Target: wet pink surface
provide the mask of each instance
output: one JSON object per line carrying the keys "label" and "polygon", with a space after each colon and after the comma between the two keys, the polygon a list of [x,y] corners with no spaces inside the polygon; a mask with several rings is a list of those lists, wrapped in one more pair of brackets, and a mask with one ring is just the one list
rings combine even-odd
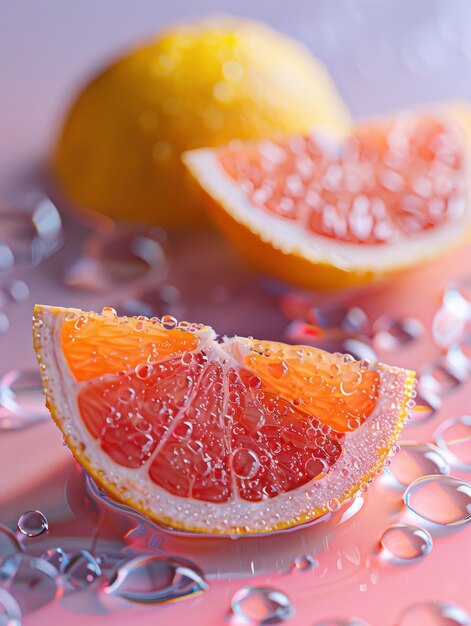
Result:
{"label": "wet pink surface", "polygon": [[[368,491],[365,508],[329,539],[328,550],[322,525],[269,538],[229,540],[181,539],[170,536],[165,540],[169,550],[205,564],[210,572],[210,589],[199,597],[164,606],[110,605],[102,595],[85,601],[80,594],[65,597],[24,617],[26,626],[71,625],[184,624],[190,617],[194,625],[217,626],[224,625],[232,594],[244,584],[271,585],[289,594],[297,613],[290,623],[311,626],[322,618],[359,616],[374,626],[394,626],[402,609],[415,602],[432,600],[455,602],[471,613],[469,587],[470,527],[439,537],[435,535],[433,552],[419,563],[398,569],[378,561],[374,551],[386,525],[408,519],[399,494],[386,489],[379,478]],[[471,32],[470,6],[460,2],[448,13],[437,3],[385,3],[381,12],[377,3],[369,2],[346,16],[328,2],[311,3],[305,0],[292,11],[283,3],[225,3],[223,8],[260,17],[306,40],[330,65],[347,100],[357,114],[367,114],[402,105],[457,96],[470,97],[471,52],[464,33]],[[182,1],[164,9],[147,0],[132,8],[124,1],[83,2],[73,7],[49,0],[42,3],[14,3],[3,6],[0,30],[2,96],[0,100],[0,180],[2,194],[27,184],[40,156],[46,152],[59,115],[76,84],[104,57],[169,20],[222,7],[211,1],[199,2],[197,10]],[[169,268],[150,277],[151,283],[170,282],[181,289],[186,319],[214,324],[218,331],[281,340],[288,321],[280,314],[279,299],[283,288],[264,278],[249,274],[214,232],[173,234],[165,245]],[[0,433],[0,522],[13,526],[23,510],[38,508],[48,516],[52,538],[56,529],[62,532],[69,513],[64,503],[65,482],[74,465],[53,422],[45,422],[25,430]],[[14,270],[31,286],[31,296],[27,303],[6,305],[11,324],[10,331],[0,339],[1,369],[35,367],[30,328],[32,303],[37,302],[94,308],[117,304],[126,296],[136,294],[136,284],[96,293],[66,287],[63,283],[64,269],[77,257],[87,230],[68,217],[65,248],[36,268]],[[414,370],[440,353],[431,336],[431,322],[446,283],[471,271],[471,249],[466,249],[437,264],[408,275],[398,282],[348,296],[348,300],[361,305],[373,321],[384,312],[396,316],[412,315],[421,319],[427,332],[407,349],[379,353],[380,358]],[[406,440],[427,441],[442,420],[469,413],[470,381],[446,398],[439,414],[424,425],[406,427]],[[286,573],[294,557],[315,546],[319,551],[320,568],[305,572]],[[386,42],[396,42],[400,61],[379,41],[378,28]],[[371,33],[370,56],[376,56],[376,66],[365,51],[365,33]],[[418,53],[412,43],[420,36],[423,44]],[[313,294],[314,302],[325,303],[327,297]],[[346,296],[342,294],[333,297],[341,302]],[[429,40],[438,37],[432,48]]]}

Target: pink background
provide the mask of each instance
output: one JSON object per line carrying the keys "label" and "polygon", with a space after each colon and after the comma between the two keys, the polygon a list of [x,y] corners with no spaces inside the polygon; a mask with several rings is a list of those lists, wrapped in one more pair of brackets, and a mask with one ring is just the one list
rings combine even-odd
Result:
{"label": "pink background", "polygon": [[[57,124],[77,86],[104,60],[168,22],[185,16],[226,11],[260,18],[305,41],[328,65],[354,115],[367,115],[398,107],[456,97],[471,98],[471,4],[465,0],[450,2],[425,0],[365,1],[300,0],[290,4],[280,0],[210,2],[95,0],[68,3],[57,0],[0,2],[0,192],[5,194],[29,184],[51,142]],[[466,528],[455,534],[437,539],[434,549],[424,562],[404,569],[381,568],[378,581],[361,592],[358,576],[324,585],[310,572],[295,575],[263,574],[251,583],[272,584],[289,593],[298,611],[292,624],[310,626],[323,617],[355,614],[377,626],[393,626],[400,609],[417,600],[453,600],[471,612],[469,585],[470,530]],[[225,259],[230,278],[213,267],[207,257],[191,269],[206,278],[200,290],[192,290],[185,279],[185,259],[172,270],[185,297],[188,318],[216,323],[220,331],[279,338],[286,323],[276,309],[276,297],[262,290],[257,278],[250,277],[214,235],[203,235],[209,239],[192,243],[194,256],[210,244],[214,257]],[[40,508],[53,520],[61,499],[62,480],[72,463],[53,424],[48,422],[18,433],[0,433],[0,521],[13,525],[19,513],[28,508]],[[430,337],[430,323],[447,279],[469,271],[471,256],[466,250],[437,265],[407,277],[401,285],[388,286],[356,298],[373,318],[382,313],[415,315],[423,320],[428,330],[425,338],[410,350],[382,355],[398,364],[414,368],[439,354]],[[222,626],[232,593],[244,583],[240,580],[213,580],[209,591],[199,598],[161,607],[131,607],[109,614],[95,610],[86,616],[70,602],[63,601],[26,616],[26,626],[43,626],[60,623],[98,625],[187,623]],[[29,338],[32,301],[94,308],[111,303],[103,295],[83,294],[61,286],[62,267],[76,254],[83,232],[74,228],[74,240],[69,236],[66,249],[39,267],[30,281],[32,296],[28,304],[11,311],[11,332],[0,340],[1,370],[35,365]],[[388,498],[379,503],[380,491],[376,486],[368,493],[378,515],[362,516],[351,531],[353,538],[374,544],[383,530],[376,522],[394,505]],[[407,438],[425,442],[442,419],[469,412],[469,383],[448,399],[442,412],[431,423],[407,432]],[[244,293],[227,307],[206,306],[210,285],[228,283],[232,290]],[[180,256],[177,251],[188,248],[183,237],[173,242],[173,259]],[[18,275],[30,280],[29,273],[18,269]],[[255,552],[263,554],[264,546],[259,543]],[[250,314],[256,301],[257,317]],[[247,542],[242,550],[253,550]]]}

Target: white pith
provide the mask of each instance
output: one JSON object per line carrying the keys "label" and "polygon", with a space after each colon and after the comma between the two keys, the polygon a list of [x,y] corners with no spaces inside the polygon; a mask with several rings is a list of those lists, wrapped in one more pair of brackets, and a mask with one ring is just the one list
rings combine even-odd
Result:
{"label": "white pith", "polygon": [[[61,349],[61,328],[68,310],[41,306],[35,313],[43,323],[37,340],[40,356],[47,373],[47,395],[56,412],[55,416],[73,449],[77,448],[82,456],[88,459],[87,467],[93,468],[96,473],[104,472],[103,484],[115,482],[119,487],[120,499],[131,505],[140,502],[140,508],[155,519],[180,528],[208,532],[231,533],[241,528],[251,532],[263,532],[281,526],[291,526],[319,515],[320,511],[326,511],[326,503],[334,499],[342,500],[356,489],[364,477],[374,472],[385,449],[389,449],[396,438],[406,414],[405,402],[410,396],[413,386],[411,373],[402,369],[379,364],[380,383],[379,398],[375,410],[359,429],[344,436],[342,455],[322,480],[310,482],[291,491],[260,502],[248,502],[237,496],[225,503],[212,503],[173,495],[151,481],[147,474],[148,468],[130,469],[117,464],[99,447],[81,419],[76,401],[79,385],[71,374]],[[233,341],[240,344],[241,355],[249,349],[236,337]],[[349,474],[343,477],[341,470],[348,466]],[[217,345],[215,353],[223,348]],[[354,458],[358,465],[351,464]]]}
{"label": "white pith", "polygon": [[238,222],[246,227],[263,241],[286,254],[296,254],[314,263],[327,263],[345,271],[385,273],[420,264],[438,256],[466,236],[466,232],[471,226],[471,203],[467,201],[464,215],[459,219],[451,220],[435,227],[409,237],[400,234],[393,242],[378,244],[355,244],[324,237],[306,229],[303,224],[282,218],[257,207],[251,203],[237,181],[229,175],[219,161],[216,149],[199,149],[184,153],[183,159],[195,178],[208,194]]}

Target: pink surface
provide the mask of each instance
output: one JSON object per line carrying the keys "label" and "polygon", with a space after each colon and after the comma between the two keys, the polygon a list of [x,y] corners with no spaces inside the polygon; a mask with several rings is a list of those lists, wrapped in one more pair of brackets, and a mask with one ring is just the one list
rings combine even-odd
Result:
{"label": "pink surface", "polygon": [[[355,114],[367,114],[401,105],[458,96],[471,98],[470,66],[471,13],[469,3],[428,2],[299,2],[292,11],[282,2],[199,2],[196,8],[188,2],[157,3],[146,0],[133,5],[119,0],[71,4],[50,0],[39,3],[2,3],[0,21],[0,77],[3,85],[0,100],[0,192],[6,193],[30,183],[32,170],[47,150],[58,119],[77,84],[105,57],[170,20],[186,15],[224,9],[260,17],[305,40],[330,66]],[[419,564],[401,568],[378,566],[374,558],[368,562],[387,523],[401,522],[405,514],[399,494],[384,490],[378,480],[368,492],[367,507],[333,538],[329,550],[324,550],[327,572],[323,579],[318,570],[283,574],[292,557],[324,542],[322,527],[272,537],[239,541],[167,538],[169,549],[206,564],[211,572],[210,589],[200,597],[165,606],[141,607],[126,605],[119,607],[81,601],[81,595],[66,597],[25,617],[26,626],[58,624],[118,625],[183,624],[218,626],[224,624],[232,593],[245,584],[273,585],[289,594],[297,611],[291,624],[310,626],[324,617],[357,615],[375,626],[393,626],[401,609],[414,602],[424,600],[454,601],[471,613],[469,593],[469,558],[471,554],[471,532],[468,526],[449,536],[436,537],[433,552]],[[267,281],[249,274],[214,233],[200,233],[197,238],[185,233],[172,236],[169,245],[169,279],[182,290],[186,318],[213,323],[221,332],[247,334],[272,339],[282,338],[286,323],[279,311],[277,294],[267,288]],[[66,477],[72,467],[71,457],[52,423],[47,422],[20,432],[0,433],[0,521],[13,526],[22,511],[39,507],[51,522],[51,537],[67,516],[63,494]],[[34,366],[30,329],[31,307],[36,302],[95,308],[119,302],[128,290],[116,287],[109,293],[80,292],[62,285],[63,269],[77,256],[85,231],[68,220],[67,244],[62,251],[32,271],[17,269],[17,275],[28,281],[32,293],[28,303],[7,306],[12,328],[0,341],[2,370]],[[426,336],[406,350],[379,354],[382,359],[415,369],[439,354],[429,331],[443,288],[451,278],[471,272],[471,251],[467,249],[438,264],[405,277],[401,283],[392,284],[352,297],[374,319],[381,314],[412,315],[424,321]],[[447,398],[439,415],[423,426],[408,426],[405,438],[426,442],[442,420],[469,412],[469,381]],[[336,565],[338,554],[360,549],[362,567],[346,567],[345,576]],[[222,299],[213,298],[215,286],[229,289]],[[240,571],[224,572],[225,563],[241,563]]]}

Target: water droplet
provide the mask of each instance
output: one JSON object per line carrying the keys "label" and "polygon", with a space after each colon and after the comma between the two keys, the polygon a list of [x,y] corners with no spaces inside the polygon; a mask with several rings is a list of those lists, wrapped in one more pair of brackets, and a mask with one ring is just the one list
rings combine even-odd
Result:
{"label": "water droplet", "polygon": [[62,568],[65,577],[70,585],[75,588],[83,588],[92,584],[102,573],[100,566],[92,555],[87,550],[82,550],[80,551],[69,555],[69,562]]}
{"label": "water droplet", "polygon": [[34,510],[25,512],[21,515],[18,521],[18,530],[23,534],[29,537],[36,537],[48,531],[48,523],[46,517],[40,511]]}
{"label": "water droplet", "polygon": [[144,364],[138,364],[135,368],[135,373],[137,378],[141,380],[145,380],[151,376],[153,372],[153,368],[152,365]]}
{"label": "water droplet", "polygon": [[5,334],[8,332],[10,325],[9,319],[7,315],[2,311],[0,311],[0,335]]}
{"label": "water droplet", "polygon": [[371,346],[365,341],[361,341],[356,339],[346,339],[342,344],[340,351],[345,352],[352,356],[355,360],[360,361],[367,361],[371,363],[377,362],[378,358],[375,352]]}
{"label": "water droplet", "polygon": [[419,384],[415,399],[415,403],[410,412],[411,417],[411,421],[405,424],[417,424],[427,420],[435,416],[436,412],[441,408],[442,402],[439,396]]}
{"label": "water droplet", "polygon": [[436,446],[428,443],[422,444],[411,442],[401,442],[401,452],[393,458],[390,465],[384,470],[402,486],[407,486],[416,479],[425,476],[437,474],[448,474],[450,471],[450,467]]}
{"label": "water droplet", "polygon": [[333,512],[339,509],[340,507],[340,501],[336,498],[332,498],[327,504],[329,510]]}
{"label": "water droplet", "polygon": [[232,468],[236,476],[242,479],[251,479],[256,475],[260,467],[260,461],[258,455],[253,451],[247,448],[241,448],[233,452],[232,461]]}
{"label": "water droplet", "polygon": [[433,603],[427,603],[415,604],[408,608],[402,613],[398,622],[398,626],[471,626],[471,620],[464,610],[454,604],[441,602]]}
{"label": "water droplet", "polygon": [[432,329],[433,338],[438,346],[442,348],[446,348],[457,342],[459,342],[465,330],[467,321],[466,319],[456,314],[448,308],[443,305],[437,312],[433,318]]}
{"label": "water droplet", "polygon": [[435,439],[440,448],[442,449],[454,467],[466,472],[471,471],[471,416],[466,415],[461,417],[448,420],[440,425],[435,434]]}
{"label": "water droplet", "polygon": [[1,524],[0,525],[0,562],[5,558],[13,555],[23,550],[22,546],[18,541],[14,532],[9,528]]}
{"label": "water droplet", "polygon": [[401,348],[411,343],[423,334],[423,325],[418,319],[410,317],[399,319],[389,316],[383,316],[377,319],[373,327],[374,337],[373,341],[376,347],[380,349],[393,351]]}
{"label": "water droplet", "polygon": [[101,313],[102,316],[108,318],[112,318],[110,319],[116,318],[117,314],[116,310],[112,307],[103,307]]}
{"label": "water droplet", "polygon": [[151,233],[138,233],[123,229],[116,228],[108,233],[93,234],[86,240],[82,254],[65,272],[64,280],[66,284],[72,287],[97,291],[107,290],[115,286],[135,282],[144,278],[151,272],[162,270],[165,262],[165,256],[162,246]]}
{"label": "water droplet", "polygon": [[419,383],[420,388],[422,388],[442,396],[452,392],[462,381],[454,371],[450,368],[450,364],[446,362],[446,359],[440,359],[423,367],[420,372]]}
{"label": "water droplet", "polygon": [[318,562],[315,557],[308,555],[301,555],[294,558],[293,568],[298,571],[307,571],[314,568],[318,566]]}
{"label": "water droplet", "polygon": [[27,300],[30,296],[30,290],[27,284],[23,280],[15,279],[8,284],[6,291],[12,300],[19,302],[23,302]]}
{"label": "water droplet", "polygon": [[62,548],[58,547],[49,549],[41,555],[41,559],[42,558],[52,564],[58,571],[62,571],[69,561],[69,558],[66,552]]}
{"label": "water droplet", "polygon": [[178,323],[177,319],[170,315],[164,315],[161,319],[162,326],[166,329],[171,330],[177,327]]}
{"label": "water droplet", "polygon": [[21,626],[21,610],[15,598],[4,588],[0,588],[0,626]]}
{"label": "water droplet", "polygon": [[311,457],[313,458],[308,459],[305,465],[305,469],[306,473],[310,478],[314,479],[323,475],[327,472],[329,468],[327,463],[321,458]]}
{"label": "water droplet", "polygon": [[321,620],[320,622],[316,622],[313,626],[370,626],[367,622],[355,617],[350,617],[352,618],[340,619],[336,618],[328,619]]}
{"label": "water droplet", "polygon": [[451,476],[427,476],[416,480],[406,490],[403,497],[405,504],[414,512],[426,520],[443,525],[459,525],[471,521],[471,484]]}
{"label": "water droplet", "polygon": [[387,557],[393,557],[402,560],[415,560],[429,554],[433,546],[433,541],[431,535],[425,530],[415,526],[403,524],[395,524],[386,529],[381,538],[380,544],[385,551]]}
{"label": "water droplet", "polygon": [[0,381],[0,430],[6,430],[22,428],[29,426],[43,420],[49,419],[49,413],[46,407],[40,375],[36,370],[9,370]]}
{"label": "water droplet", "polygon": [[179,558],[166,557],[159,555],[147,556],[136,556],[119,567],[113,579],[105,589],[106,593],[113,594],[134,602],[145,603],[156,603],[169,602],[193,596],[206,590],[208,586],[198,568],[190,562]]}
{"label": "water droplet", "polygon": [[366,314],[361,308],[354,306],[334,305],[322,308],[315,307],[308,310],[306,316],[306,321],[311,324],[325,330],[332,329],[341,329],[350,334],[368,334],[370,327],[369,319]]}
{"label": "water droplet", "polygon": [[268,587],[245,587],[238,590],[233,596],[231,602],[231,611],[234,616],[246,622],[259,626],[269,624],[280,623],[293,617],[295,612],[290,600],[286,594],[274,588]]}
{"label": "water droplet", "polygon": [[18,554],[3,562],[0,568],[0,579],[3,583],[14,596],[23,614],[34,610],[51,602],[55,598],[59,591],[57,580],[58,573],[56,568],[44,559],[23,554]]}
{"label": "water droplet", "polygon": [[454,282],[448,286],[444,294],[443,299],[444,304],[449,310],[454,312],[456,315],[466,319],[471,319],[471,276],[466,276]]}

